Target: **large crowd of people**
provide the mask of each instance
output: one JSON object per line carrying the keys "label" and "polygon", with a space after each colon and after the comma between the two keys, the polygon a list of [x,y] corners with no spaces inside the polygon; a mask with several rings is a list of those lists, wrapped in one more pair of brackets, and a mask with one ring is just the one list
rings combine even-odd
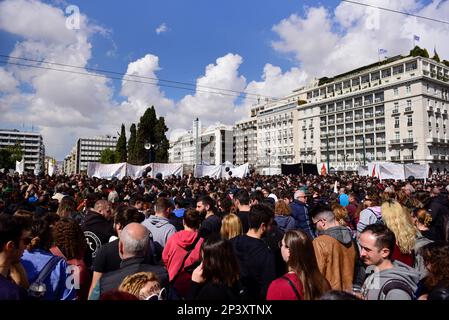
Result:
{"label": "large crowd of people", "polygon": [[434,174],[424,181],[410,177],[404,181],[389,180],[353,175],[292,175],[264,176],[252,173],[245,178],[214,179],[209,177],[195,178],[190,175],[152,178],[148,177],[105,180],[82,175],[38,176],[0,173],[0,300],[210,300],[253,301],[278,300],[449,300],[449,175]]}

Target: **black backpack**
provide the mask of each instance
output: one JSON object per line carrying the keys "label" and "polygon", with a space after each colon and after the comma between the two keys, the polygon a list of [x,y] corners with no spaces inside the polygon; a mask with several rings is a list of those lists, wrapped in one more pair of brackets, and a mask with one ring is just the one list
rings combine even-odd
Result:
{"label": "black backpack", "polygon": [[379,292],[378,299],[379,301],[382,294],[383,294],[385,298],[387,294],[392,290],[396,289],[401,290],[407,293],[411,298],[411,300],[416,300],[416,297],[412,289],[405,281],[397,279],[389,279],[384,283]]}

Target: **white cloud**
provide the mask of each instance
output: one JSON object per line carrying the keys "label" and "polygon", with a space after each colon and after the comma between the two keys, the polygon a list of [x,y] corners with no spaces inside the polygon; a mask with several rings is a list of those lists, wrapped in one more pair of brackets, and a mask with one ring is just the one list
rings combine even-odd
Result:
{"label": "white cloud", "polygon": [[226,124],[233,124],[235,120],[241,118],[245,111],[244,108],[236,106],[237,98],[235,93],[231,91],[218,90],[222,94],[217,94],[217,90],[208,88],[217,88],[242,92],[246,86],[246,79],[238,73],[238,68],[244,60],[238,55],[230,53],[217,59],[214,64],[210,64],[206,67],[204,75],[198,78],[196,82],[197,90],[195,94],[185,96],[176,106],[174,112],[167,115],[167,121],[171,129],[187,128],[191,128],[193,119],[199,117],[204,127],[214,123],[219,122]]}
{"label": "white cloud", "polygon": [[11,93],[15,91],[19,83],[10,72],[6,71],[4,68],[0,67],[0,94]]}
{"label": "white cloud", "polygon": [[[273,29],[280,39],[272,43],[274,49],[283,53],[292,54],[305,72],[311,76],[331,76],[377,61],[379,48],[387,49],[389,56],[400,54],[408,54],[413,44],[412,40],[414,34],[420,35],[421,40],[418,44],[432,50],[436,43],[440,57],[449,57],[449,43],[447,39],[448,29],[446,25],[395,13],[342,2],[332,12],[323,7],[312,7],[307,9],[304,18],[294,14],[278,23]],[[424,7],[422,2],[414,0],[395,1],[381,0],[370,0],[365,3],[400,11],[408,12],[444,20],[449,14],[449,1],[435,1]]]}
{"label": "white cloud", "polygon": [[158,35],[167,31],[168,31],[168,28],[165,23],[163,23],[157,27],[155,31]]}

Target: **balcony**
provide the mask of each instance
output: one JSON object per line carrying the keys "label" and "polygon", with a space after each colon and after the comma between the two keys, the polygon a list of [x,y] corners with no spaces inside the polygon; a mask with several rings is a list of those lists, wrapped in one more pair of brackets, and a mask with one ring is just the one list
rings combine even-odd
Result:
{"label": "balcony", "polygon": [[353,117],[347,117],[345,118],[347,122],[353,121]]}
{"label": "balcony", "polygon": [[446,160],[446,156],[444,155],[440,155],[440,160]]}
{"label": "balcony", "polygon": [[401,142],[401,140],[399,139],[392,139],[394,140],[390,140],[390,143],[391,145],[396,144],[400,144]]}
{"label": "balcony", "polygon": [[428,105],[427,107],[427,111],[429,112],[433,112],[434,111],[433,106]]}
{"label": "balcony", "polygon": [[361,128],[356,128],[355,131],[357,133],[362,133],[363,131],[363,129]]}
{"label": "balcony", "polygon": [[368,105],[372,104],[372,100],[365,100],[364,103],[365,106]]}
{"label": "balcony", "polygon": [[385,129],[385,125],[380,125],[376,126],[376,131],[384,131]]}
{"label": "balcony", "polygon": [[320,132],[320,137],[322,138],[327,136],[327,133],[326,132],[322,132],[321,134]]}
{"label": "balcony", "polygon": [[342,130],[337,130],[337,135],[339,136],[344,135],[344,131]]}
{"label": "balcony", "polygon": [[439,142],[439,139],[437,138],[427,138],[426,141],[428,144],[435,144]]}
{"label": "balcony", "polygon": [[[321,127],[322,126],[325,126],[327,124],[325,123],[327,122],[324,121],[320,122]],[[303,128],[304,129],[305,129],[304,125]]]}
{"label": "balcony", "polygon": [[330,125],[334,124],[335,123],[334,120],[329,120],[328,123]]}
{"label": "balcony", "polygon": [[363,146],[363,141],[356,141],[355,145],[358,146]]}
{"label": "balcony", "polygon": [[374,131],[374,127],[370,126],[368,126],[365,128],[365,132],[373,132]]}
{"label": "balcony", "polygon": [[329,131],[329,136],[334,136],[335,135],[335,131]]}
{"label": "balcony", "polygon": [[426,158],[426,160],[438,160],[439,158],[439,156],[437,155],[428,155]]}
{"label": "balcony", "polygon": [[380,103],[384,101],[384,99],[382,98],[375,98],[375,103]]}
{"label": "balcony", "polygon": [[384,111],[376,111],[375,114],[376,117],[383,117],[384,115]]}
{"label": "balcony", "polygon": [[342,118],[337,118],[336,123],[338,124],[339,123],[343,123],[344,119]]}
{"label": "balcony", "polygon": [[346,142],[346,146],[349,147],[353,147],[354,145],[354,143],[352,142]]}
{"label": "balcony", "polygon": [[404,113],[413,113],[412,107],[406,107],[404,111]]}
{"label": "balcony", "polygon": [[398,115],[399,113],[399,109],[393,109],[392,111],[392,115]]}
{"label": "balcony", "polygon": [[377,146],[380,146],[385,145],[386,141],[384,140],[377,140],[376,142]]}
{"label": "balcony", "polygon": [[400,161],[401,159],[401,157],[399,156],[391,156],[391,161]]}
{"label": "balcony", "polygon": [[363,115],[361,114],[356,114],[355,117],[356,121],[357,120],[363,119]]}
{"label": "balcony", "polygon": [[353,129],[346,129],[346,134],[352,134],[353,133]]}
{"label": "balcony", "polygon": [[371,140],[366,140],[365,143],[366,146],[370,146],[374,144],[373,143]]}
{"label": "balcony", "polygon": [[415,143],[415,142],[413,138],[405,138],[404,140],[403,138],[403,143],[406,144],[411,144]]}
{"label": "balcony", "polygon": [[366,113],[365,115],[365,119],[368,119],[373,118],[373,113]]}
{"label": "balcony", "polygon": [[386,160],[386,156],[378,156],[375,158],[379,161],[385,161]]}
{"label": "balcony", "polygon": [[320,114],[326,114],[326,109],[320,109]]}
{"label": "balcony", "polygon": [[441,112],[440,108],[436,108],[435,114],[436,113],[437,114],[441,114]]}
{"label": "balcony", "polygon": [[411,155],[406,155],[402,158],[405,160],[413,160],[413,156]]}
{"label": "balcony", "polygon": [[337,143],[337,147],[340,149],[343,149],[345,147],[344,144],[340,143],[338,145]]}

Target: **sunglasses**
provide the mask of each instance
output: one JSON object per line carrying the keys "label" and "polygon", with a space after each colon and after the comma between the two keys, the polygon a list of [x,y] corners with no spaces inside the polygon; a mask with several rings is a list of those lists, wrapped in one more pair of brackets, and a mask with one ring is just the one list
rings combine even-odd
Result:
{"label": "sunglasses", "polygon": [[155,293],[151,295],[150,295],[143,300],[166,300],[166,292],[165,288],[163,288],[158,292],[160,293]]}

